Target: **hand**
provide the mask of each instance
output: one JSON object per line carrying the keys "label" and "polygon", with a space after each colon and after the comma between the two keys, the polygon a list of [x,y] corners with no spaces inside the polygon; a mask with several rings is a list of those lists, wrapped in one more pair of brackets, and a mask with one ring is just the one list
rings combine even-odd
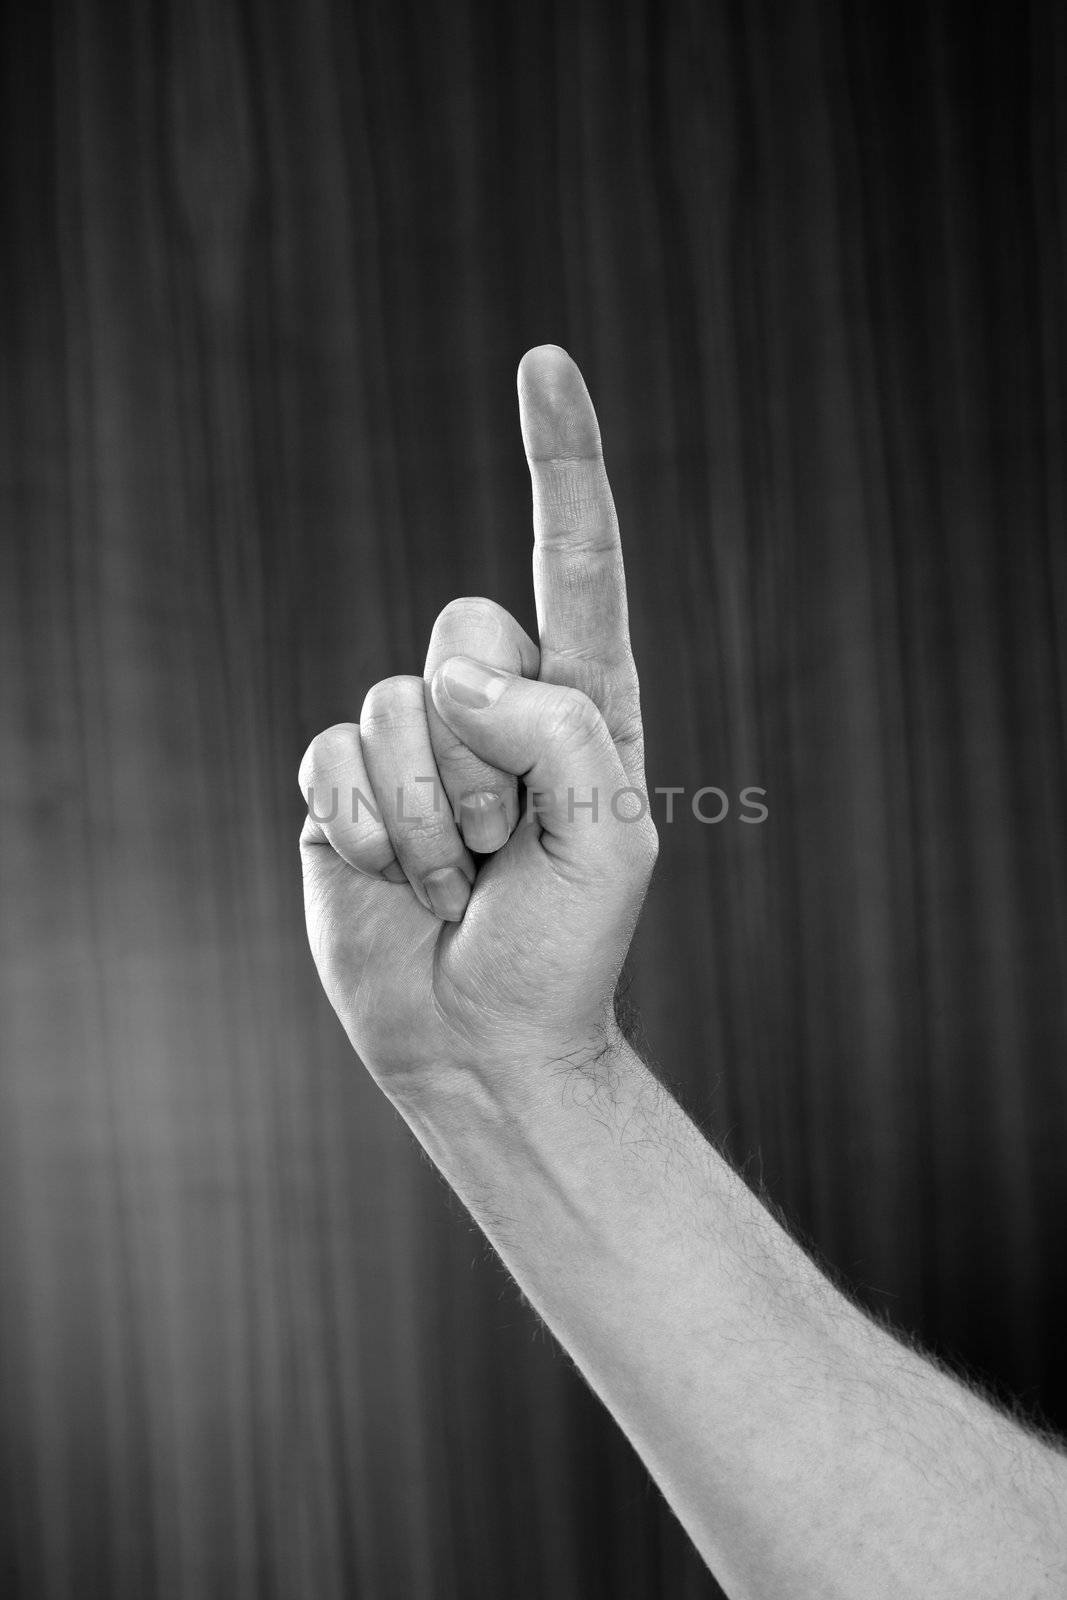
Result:
{"label": "hand", "polygon": [[416,1092],[445,1069],[488,1075],[547,1061],[576,1061],[599,1053],[614,1036],[613,994],[658,850],[645,790],[638,681],[630,647],[622,550],[595,414],[579,370],[560,348],[546,345],[526,354],[518,370],[520,416],[533,487],[538,648],[508,613],[488,600],[460,600],[447,607],[434,626],[423,678],[392,677],[369,690],[358,725],[343,723],[317,736],[303,758],[299,781],[310,810],[301,838],[308,933],[323,984],[359,1056],[390,1093]]}

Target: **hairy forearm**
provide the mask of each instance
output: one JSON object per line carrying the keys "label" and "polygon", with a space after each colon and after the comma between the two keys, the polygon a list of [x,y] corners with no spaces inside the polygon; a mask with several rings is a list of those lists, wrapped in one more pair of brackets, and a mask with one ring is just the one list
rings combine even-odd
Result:
{"label": "hairy forearm", "polygon": [[840,1295],[709,1144],[628,1046],[619,1039],[595,1059],[502,1066],[492,1074],[449,1072],[432,1089],[393,1097],[428,1153],[477,1219],[524,1291],[623,1427],[728,1594],[758,1600],[842,1596],[1037,1597],[1062,1593],[1067,1567],[1067,1462],[871,1321]]}

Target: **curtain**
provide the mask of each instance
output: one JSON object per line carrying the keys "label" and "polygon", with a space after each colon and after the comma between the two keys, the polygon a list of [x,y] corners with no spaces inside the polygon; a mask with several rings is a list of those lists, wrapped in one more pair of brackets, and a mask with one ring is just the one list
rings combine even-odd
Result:
{"label": "curtain", "polygon": [[653,785],[680,789],[633,959],[633,988],[654,1060],[690,1111],[864,1302],[1030,1412],[1067,1427],[1063,1360],[1067,990],[1066,542],[1067,14],[1053,4],[648,3],[301,0],[47,0],[7,10],[3,45],[0,328],[3,645],[0,1166],[0,1572],[12,1598],[633,1600],[718,1594],[631,1449],[543,1330],[348,1048],[306,952],[299,879],[297,762],[316,730],[356,716],[372,681],[420,668],[433,617],[454,595],[489,594],[533,630],[528,485],[515,413],[514,365],[529,345],[557,341],[581,363],[598,407],[623,528]]}

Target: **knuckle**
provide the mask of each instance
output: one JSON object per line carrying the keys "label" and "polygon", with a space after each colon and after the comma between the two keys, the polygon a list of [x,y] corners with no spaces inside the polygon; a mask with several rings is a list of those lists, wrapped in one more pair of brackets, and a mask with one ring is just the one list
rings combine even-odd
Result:
{"label": "knuckle", "polygon": [[425,692],[422,678],[407,675],[397,675],[380,681],[372,686],[365,696],[360,715],[360,730],[365,734],[384,727],[404,726],[425,718]]}
{"label": "knuckle", "polygon": [[605,703],[608,713],[608,720],[617,741],[638,744],[642,741],[643,731],[640,695],[631,656],[628,670],[614,673],[609,683],[605,685]]}
{"label": "knuckle", "polygon": [[611,718],[612,734],[616,744],[642,751],[644,744],[643,722],[639,708],[631,712],[624,712]]}
{"label": "knuckle", "polygon": [[497,602],[483,596],[464,596],[452,600],[438,615],[433,628],[427,655],[427,666],[438,665],[447,657],[458,654],[468,654],[528,676],[536,676],[540,662],[537,647],[511,613]]}
{"label": "knuckle", "polygon": [[454,833],[454,825],[449,811],[444,807],[436,807],[424,802],[421,795],[412,796],[407,794],[402,812],[398,812],[391,802],[389,808],[389,822],[396,839],[410,850],[433,850],[446,841],[450,842]]}
{"label": "knuckle", "polygon": [[319,732],[310,742],[301,760],[298,771],[298,783],[302,794],[306,795],[316,779],[335,771],[350,763],[359,738],[359,728],[352,723],[339,723]]}
{"label": "knuckle", "polygon": [[501,607],[491,599],[480,596],[465,596],[456,598],[449,602],[438,615],[433,631],[451,634],[461,631],[472,624],[490,624],[498,627],[506,615]]}
{"label": "knuckle", "polygon": [[602,717],[594,702],[581,691],[568,690],[554,696],[545,714],[544,734],[553,743],[582,745],[589,743],[601,736],[604,726]]}

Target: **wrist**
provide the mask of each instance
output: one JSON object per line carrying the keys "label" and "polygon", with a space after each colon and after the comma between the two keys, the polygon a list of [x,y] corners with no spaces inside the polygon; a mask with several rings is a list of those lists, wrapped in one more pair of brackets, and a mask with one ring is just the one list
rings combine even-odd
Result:
{"label": "wrist", "polygon": [[394,1071],[379,1079],[382,1089],[408,1122],[415,1122],[422,1113],[446,1106],[461,1114],[465,1102],[495,1107],[502,1115],[515,1116],[524,1107],[541,1105],[548,1099],[563,1103],[568,1093],[582,1093],[584,1097],[609,1087],[619,1073],[622,1061],[633,1054],[612,1013],[590,1026],[567,1033],[536,1033],[486,1043],[468,1044],[443,1052],[431,1063],[407,1072]]}
{"label": "wrist", "polygon": [[567,1196],[572,1223],[579,1214],[587,1216],[591,1238],[598,1230],[595,1220],[626,1167],[637,1192],[647,1184],[648,1137],[669,1097],[615,1027],[596,1039],[569,1042],[566,1047],[498,1058],[491,1070],[481,1057],[459,1067],[448,1065],[431,1079],[390,1092],[390,1098],[430,1158],[499,1244],[482,1214],[485,1207],[502,1216],[515,1215],[517,1193]]}

